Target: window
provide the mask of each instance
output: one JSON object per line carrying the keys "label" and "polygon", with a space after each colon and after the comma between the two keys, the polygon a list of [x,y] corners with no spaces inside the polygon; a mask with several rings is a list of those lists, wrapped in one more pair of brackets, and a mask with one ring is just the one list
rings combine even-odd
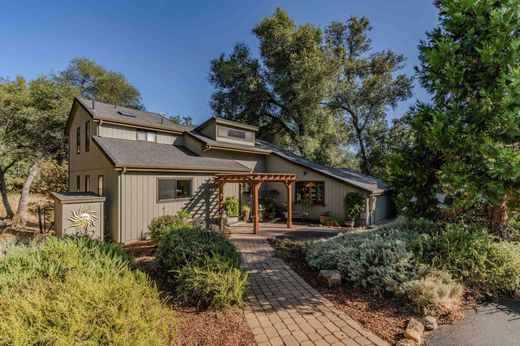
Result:
{"label": "window", "polygon": [[189,198],[191,195],[191,179],[158,179],[158,201],[165,201],[183,198]]}
{"label": "window", "polygon": [[90,129],[90,121],[87,121],[85,124],[85,150],[87,153],[90,149],[90,142],[91,138]]}
{"label": "window", "polygon": [[325,200],[324,197],[325,194],[324,183],[323,181],[297,181],[295,185],[296,198],[295,199],[297,203],[299,199],[306,199],[312,201],[313,204],[322,204],[323,206]]}
{"label": "window", "polygon": [[241,139],[246,139],[246,132],[244,131],[237,130],[233,129],[229,128],[231,129],[228,129],[228,136],[231,137]]}
{"label": "window", "polygon": [[76,191],[79,192],[80,192],[80,184],[81,178],[79,174],[76,179]]}
{"label": "window", "polygon": [[142,141],[156,142],[156,132],[152,131],[141,130],[137,130],[137,140]]}
{"label": "window", "polygon": [[76,145],[76,153],[79,154],[80,154],[80,147],[81,141],[80,134],[81,136],[81,131],[80,127],[78,127],[76,133],[77,138]]}
{"label": "window", "polygon": [[85,177],[85,192],[90,192],[90,177],[91,176],[87,175]]}
{"label": "window", "polygon": [[104,177],[103,175],[99,175],[98,178],[98,195],[100,196],[104,196]]}

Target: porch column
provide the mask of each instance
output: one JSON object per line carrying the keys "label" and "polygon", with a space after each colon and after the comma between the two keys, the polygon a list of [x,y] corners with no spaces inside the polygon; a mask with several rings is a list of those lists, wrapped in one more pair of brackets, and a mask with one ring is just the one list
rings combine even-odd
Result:
{"label": "porch column", "polygon": [[251,186],[253,191],[253,213],[254,219],[253,230],[254,234],[258,234],[259,232],[259,206],[258,195],[260,184],[258,181],[251,182]]}
{"label": "porch column", "polygon": [[292,182],[288,181],[285,182],[287,193],[287,228],[292,228],[292,197],[291,186]]}
{"label": "porch column", "polygon": [[218,184],[218,210],[219,216],[221,215],[223,206],[223,189],[224,183],[219,181]]}

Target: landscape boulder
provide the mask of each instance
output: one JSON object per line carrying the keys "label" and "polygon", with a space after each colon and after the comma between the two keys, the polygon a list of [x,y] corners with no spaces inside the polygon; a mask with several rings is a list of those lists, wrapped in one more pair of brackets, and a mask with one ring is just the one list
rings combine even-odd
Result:
{"label": "landscape boulder", "polygon": [[419,344],[413,340],[404,338],[406,339],[404,339],[399,340],[396,344],[396,346],[418,346]]}
{"label": "landscape boulder", "polygon": [[424,326],[421,322],[416,319],[412,318],[409,322],[406,329],[404,333],[405,338],[408,339],[415,341],[417,344],[421,345],[423,342]]}
{"label": "landscape boulder", "polygon": [[339,271],[337,270],[320,270],[320,271],[317,278],[318,284],[322,286],[329,287],[327,288],[337,287],[341,285],[341,275]]}
{"label": "landscape boulder", "polygon": [[425,316],[423,319],[424,328],[429,331],[431,331],[437,329],[438,325],[437,320],[435,317],[431,316]]}

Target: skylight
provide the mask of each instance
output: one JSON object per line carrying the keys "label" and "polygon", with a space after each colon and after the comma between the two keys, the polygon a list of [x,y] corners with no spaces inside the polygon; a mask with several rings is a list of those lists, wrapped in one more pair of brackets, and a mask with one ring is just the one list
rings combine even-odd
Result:
{"label": "skylight", "polygon": [[118,113],[121,115],[129,117],[134,117],[136,116],[132,113],[128,111],[120,110],[118,110]]}

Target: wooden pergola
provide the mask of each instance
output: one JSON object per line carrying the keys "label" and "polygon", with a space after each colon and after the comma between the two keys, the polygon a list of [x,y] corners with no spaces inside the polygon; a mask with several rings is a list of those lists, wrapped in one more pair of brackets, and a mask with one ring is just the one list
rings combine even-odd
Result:
{"label": "wooden pergola", "polygon": [[225,183],[246,183],[250,185],[252,193],[253,211],[254,221],[253,230],[256,235],[259,231],[259,215],[258,196],[261,183],[266,182],[280,182],[285,184],[287,192],[287,228],[292,228],[292,198],[291,187],[296,179],[296,174],[272,173],[241,173],[239,174],[216,174],[214,179],[218,186],[218,209],[221,214],[223,210],[224,187]]}

